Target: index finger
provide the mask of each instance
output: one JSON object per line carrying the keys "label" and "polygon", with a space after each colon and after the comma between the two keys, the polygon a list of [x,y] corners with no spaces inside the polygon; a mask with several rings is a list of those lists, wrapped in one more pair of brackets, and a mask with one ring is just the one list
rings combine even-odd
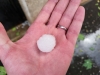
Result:
{"label": "index finger", "polygon": [[35,21],[36,22],[46,23],[48,20],[54,8],[59,0],[48,0],[47,4],[44,6],[40,13]]}

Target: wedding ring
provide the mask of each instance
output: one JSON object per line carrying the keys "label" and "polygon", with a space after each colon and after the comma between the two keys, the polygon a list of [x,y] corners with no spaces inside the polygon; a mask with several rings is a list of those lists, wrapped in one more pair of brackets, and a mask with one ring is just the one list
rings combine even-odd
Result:
{"label": "wedding ring", "polygon": [[61,25],[58,25],[57,29],[58,28],[62,29],[66,31],[67,31],[67,28]]}

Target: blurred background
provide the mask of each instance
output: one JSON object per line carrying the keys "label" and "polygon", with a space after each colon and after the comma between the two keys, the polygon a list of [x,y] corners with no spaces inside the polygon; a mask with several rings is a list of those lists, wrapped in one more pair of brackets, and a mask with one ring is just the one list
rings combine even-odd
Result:
{"label": "blurred background", "polygon": [[6,30],[8,30],[17,25],[25,21],[26,19],[26,18],[23,11],[22,10],[20,5],[18,1],[19,0],[0,0],[0,22],[2,22]]}
{"label": "blurred background", "polygon": [[[66,75],[100,75],[100,0],[81,0],[84,1],[80,4],[83,5],[85,7],[86,11],[85,20],[83,24],[83,26],[77,41],[75,49],[75,53],[70,67]],[[21,4],[18,0],[0,0],[0,22],[2,22],[7,32],[7,33],[12,41],[16,41],[17,40],[23,36],[30,25],[29,19],[28,19],[26,14]],[[5,73],[2,63],[0,61],[0,75],[6,75],[6,71]]]}

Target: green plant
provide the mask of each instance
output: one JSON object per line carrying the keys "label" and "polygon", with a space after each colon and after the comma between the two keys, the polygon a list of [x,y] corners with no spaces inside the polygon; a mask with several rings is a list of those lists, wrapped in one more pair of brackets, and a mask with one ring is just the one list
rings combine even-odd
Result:
{"label": "green plant", "polygon": [[87,70],[92,68],[93,63],[92,62],[90,59],[86,59],[88,60],[84,60],[83,67],[85,67]]}
{"label": "green plant", "polygon": [[78,39],[79,40],[84,40],[85,38],[86,37],[82,34],[79,34]]}
{"label": "green plant", "polygon": [[0,75],[6,75],[6,71],[4,67],[2,66],[0,66]]}
{"label": "green plant", "polygon": [[97,7],[99,11],[98,14],[99,18],[100,16],[100,0],[97,0],[97,3],[95,4]]}
{"label": "green plant", "polygon": [[16,30],[15,26],[13,29],[12,27],[12,31],[16,31]]}
{"label": "green plant", "polygon": [[90,50],[92,51],[96,50],[92,47],[90,47]]}

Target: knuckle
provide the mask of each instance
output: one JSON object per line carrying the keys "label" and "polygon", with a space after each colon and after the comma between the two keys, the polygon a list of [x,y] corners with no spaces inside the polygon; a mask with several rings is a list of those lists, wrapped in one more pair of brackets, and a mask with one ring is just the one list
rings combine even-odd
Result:
{"label": "knuckle", "polygon": [[72,36],[73,34],[73,37],[79,36],[77,35],[79,34],[77,30],[78,29],[73,28],[75,29],[70,29],[69,31]]}
{"label": "knuckle", "polygon": [[62,15],[62,9],[56,8],[55,7],[54,12],[55,12],[61,15]]}
{"label": "knuckle", "polygon": [[72,16],[66,13],[66,14],[63,15],[63,17],[67,18],[69,21],[72,20]]}
{"label": "knuckle", "polygon": [[74,17],[74,21],[81,22],[79,23],[83,22],[83,19],[81,17]]}
{"label": "knuckle", "polygon": [[43,8],[42,11],[42,13],[45,13],[50,14],[50,10],[47,8]]}
{"label": "knuckle", "polygon": [[79,5],[81,1],[82,0],[71,0],[70,3],[72,3],[74,5]]}

